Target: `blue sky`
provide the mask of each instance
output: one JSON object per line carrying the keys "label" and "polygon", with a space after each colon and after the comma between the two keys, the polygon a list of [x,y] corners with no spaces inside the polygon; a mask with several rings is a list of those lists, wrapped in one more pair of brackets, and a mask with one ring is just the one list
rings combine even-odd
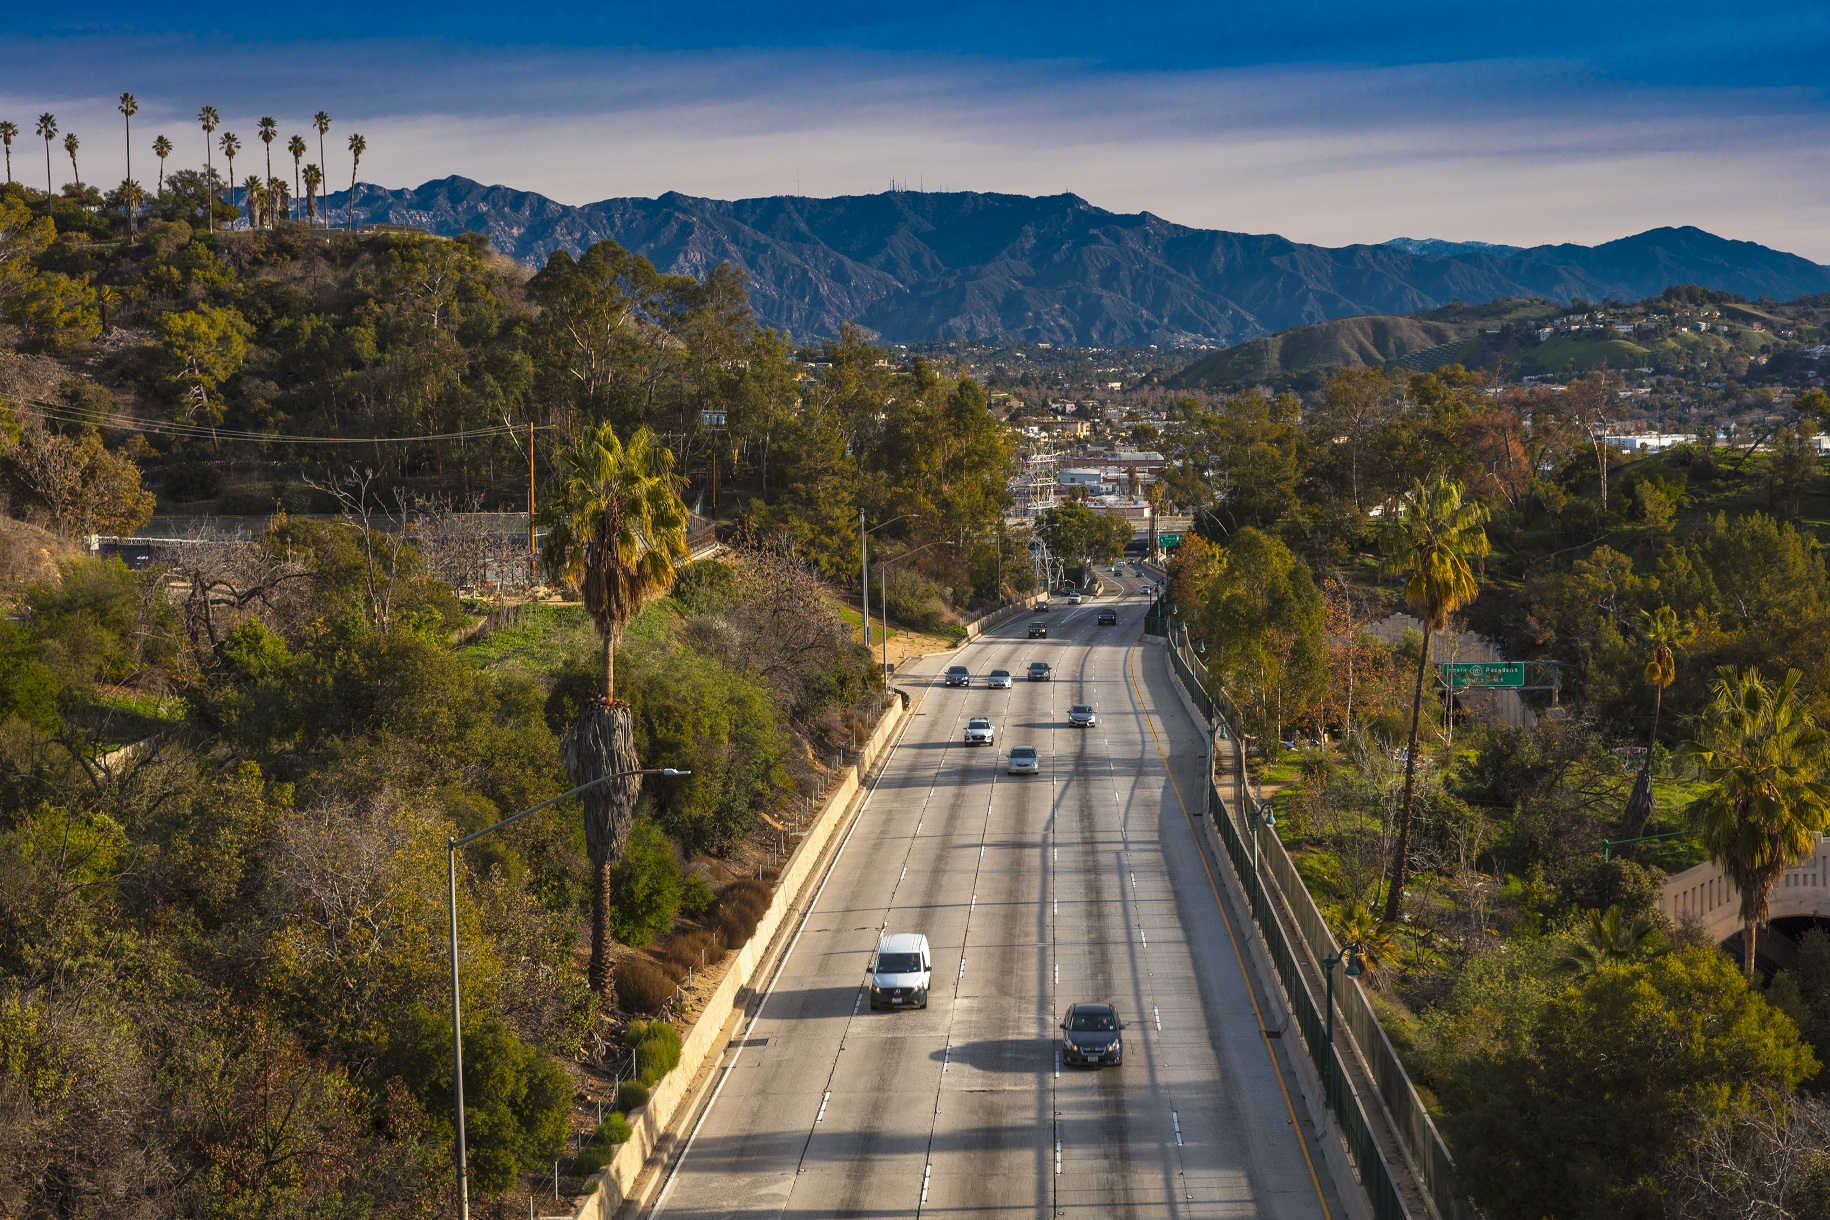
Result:
{"label": "blue sky", "polygon": [[[515,6],[476,3],[181,7],[155,2],[12,11],[0,53],[0,114],[22,125],[47,108],[82,136],[85,178],[116,181],[124,168],[113,95],[130,88],[141,98],[135,148],[164,131],[180,148],[173,166],[201,160],[202,137],[191,118],[206,101],[252,146],[255,118],[273,113],[288,135],[320,107],[333,113],[331,181],[347,180],[342,138],[359,129],[369,140],[361,177],[394,187],[454,173],[541,191],[568,202],[673,189],[722,197],[789,192],[838,195],[908,185],[1050,193],[1068,188],[1105,207],[1332,244],[1407,235],[1522,242],[1602,240],[1659,224],[1689,223],[1830,260],[1830,4],[1766,3],[1750,16],[1723,2],[1479,4],[1397,0],[1378,5],[1312,0],[1243,4],[943,3],[926,5],[678,3]],[[29,139],[13,150],[16,174],[43,174],[43,150]]]}

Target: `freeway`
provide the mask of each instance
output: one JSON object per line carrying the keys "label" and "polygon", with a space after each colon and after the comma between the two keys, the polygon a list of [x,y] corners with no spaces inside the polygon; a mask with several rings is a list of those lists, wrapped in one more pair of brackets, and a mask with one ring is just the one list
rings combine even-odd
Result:
{"label": "freeway", "polygon": [[[1294,1082],[1259,1022],[1264,1003],[1242,973],[1240,929],[1228,923],[1188,820],[1198,815],[1204,744],[1166,677],[1160,652],[1140,641],[1144,600],[1102,598],[1048,615],[1052,639],[1028,641],[1022,615],[962,650],[925,659],[899,678],[915,699],[901,742],[889,757],[752,1021],[725,1052],[711,1100],[661,1188],[653,1213],[671,1220],[719,1217],[1031,1216],[1326,1217],[1342,1215]],[[865,1002],[866,970],[881,932],[924,932],[933,944],[933,986],[928,1009],[875,1012]],[[1122,1067],[1063,1068],[1057,1060],[1061,1014],[1076,1000],[1115,1002],[1127,1025]],[[1028,744],[1042,754],[1041,776],[1008,776],[1002,762],[1010,746]],[[967,716],[989,715],[999,735],[995,750],[962,744]],[[944,688],[938,671],[959,662],[974,671],[971,690]],[[1066,709],[1078,701],[1097,706],[1097,727],[1067,728]],[[1014,672],[1014,690],[987,690],[981,680],[994,667]],[[1052,664],[1052,682],[1024,681],[1029,661]],[[1118,605],[1119,626],[1096,627],[1099,608]]]}

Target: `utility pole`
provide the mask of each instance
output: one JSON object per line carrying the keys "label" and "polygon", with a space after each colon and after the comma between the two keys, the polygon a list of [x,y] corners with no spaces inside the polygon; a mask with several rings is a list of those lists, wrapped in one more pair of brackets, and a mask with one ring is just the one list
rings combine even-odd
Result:
{"label": "utility pole", "polygon": [[536,507],[534,425],[530,419],[528,426],[528,547],[528,566],[530,590],[535,583],[537,574],[537,544],[535,518]]}
{"label": "utility pole", "polygon": [[860,533],[861,579],[863,625],[863,642],[868,654],[871,647],[871,620],[869,610],[868,587],[868,568],[867,539],[865,527],[865,511],[861,508],[859,512]]}

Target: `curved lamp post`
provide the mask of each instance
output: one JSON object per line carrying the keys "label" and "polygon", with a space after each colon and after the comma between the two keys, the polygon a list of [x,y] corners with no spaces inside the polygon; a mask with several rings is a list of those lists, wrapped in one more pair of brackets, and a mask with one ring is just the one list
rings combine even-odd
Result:
{"label": "curved lamp post", "polygon": [[915,514],[906,513],[890,519],[868,529],[864,527],[865,513],[862,507],[859,512],[861,564],[862,611],[863,623],[863,642],[868,652],[871,647],[871,623],[869,611],[868,586],[868,558],[867,539],[870,534]]}
{"label": "curved lamp post", "polygon": [[1326,981],[1326,1023],[1325,1038],[1328,1051],[1324,1065],[1324,1088],[1329,1105],[1333,1105],[1332,1091],[1334,1007],[1334,969],[1345,961],[1344,975],[1349,978],[1358,978],[1362,972],[1361,957],[1364,948],[1355,940],[1343,946],[1335,953],[1326,957],[1323,962]]}
{"label": "curved lamp post", "polygon": [[605,775],[461,838],[448,838],[448,902],[451,981],[451,1013],[453,1029],[455,1127],[460,1220],[468,1220],[467,1144],[464,1106],[458,930],[456,914],[456,858],[461,848],[487,835],[608,781],[633,775],[689,776],[691,771],[671,768],[629,770]]}

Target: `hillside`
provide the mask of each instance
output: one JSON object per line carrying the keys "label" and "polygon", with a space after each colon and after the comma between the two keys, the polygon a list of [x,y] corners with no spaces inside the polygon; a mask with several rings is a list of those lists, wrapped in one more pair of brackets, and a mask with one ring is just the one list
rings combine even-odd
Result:
{"label": "hillside", "polygon": [[[1413,314],[1451,304],[1514,297],[1638,299],[1686,281],[1758,298],[1830,292],[1830,270],[1797,256],[1687,228],[1660,229],[1592,247],[1562,244],[1521,250],[1454,242],[1448,255],[1421,241],[1328,248],[1262,235],[1190,228],[1152,215],[1111,213],[1071,194],[1041,197],[971,192],[899,192],[823,199],[787,195],[726,202],[669,193],[654,199],[613,198],[575,208],[529,192],[452,177],[405,190],[358,186],[354,213],[360,223],[412,225],[440,234],[485,231],[499,250],[528,265],[540,265],[557,248],[577,253],[595,241],[612,238],[668,271],[699,274],[724,261],[746,270],[760,318],[801,338],[832,336],[849,320],[890,341],[1046,342],[1100,346],[1218,342],[1235,344],[1296,327],[1352,316]],[[326,200],[333,216],[347,207],[347,191]]]}

